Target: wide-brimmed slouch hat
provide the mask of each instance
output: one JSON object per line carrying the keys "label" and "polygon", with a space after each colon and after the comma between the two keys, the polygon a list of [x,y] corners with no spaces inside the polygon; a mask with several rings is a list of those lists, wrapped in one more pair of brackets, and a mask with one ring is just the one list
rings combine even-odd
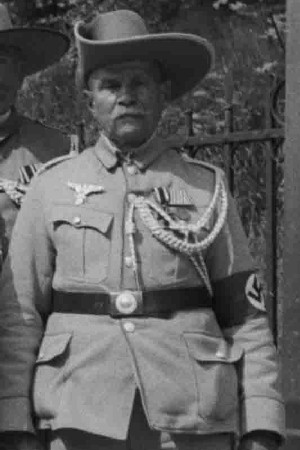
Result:
{"label": "wide-brimmed slouch hat", "polygon": [[78,22],[75,26],[75,38],[78,51],[78,61],[76,77],[78,88],[86,88],[86,83],[89,76],[96,69],[132,60],[149,61],[157,61],[163,69],[164,78],[171,80],[171,94],[172,100],[182,95],[193,88],[210,71],[214,58],[214,51],[212,46],[206,39],[194,34],[170,32],[166,33],[149,33],[143,20],[137,13],[127,10],[120,10],[101,14],[99,12],[90,23]]}
{"label": "wide-brimmed slouch hat", "polygon": [[68,50],[70,45],[70,40],[66,35],[58,31],[52,29],[41,27],[13,27],[11,21],[6,5],[0,4],[0,49],[14,49],[19,53],[23,63],[23,75],[27,76],[42,70],[58,61]]}

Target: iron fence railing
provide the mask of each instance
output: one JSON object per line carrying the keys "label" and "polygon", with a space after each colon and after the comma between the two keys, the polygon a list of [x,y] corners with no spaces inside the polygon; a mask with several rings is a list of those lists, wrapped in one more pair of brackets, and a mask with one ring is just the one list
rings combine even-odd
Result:
{"label": "iron fence railing", "polygon": [[[278,193],[278,164],[282,162],[278,156],[278,151],[284,141],[283,115],[284,111],[282,105],[278,100],[284,87],[281,80],[274,88],[271,87],[266,96],[265,107],[265,128],[258,130],[234,131],[234,109],[232,83],[229,76],[225,81],[225,129],[223,134],[204,136],[193,132],[193,113],[190,109],[186,114],[188,132],[189,136],[186,145],[189,155],[195,158],[199,149],[207,147],[220,147],[223,153],[229,188],[234,195],[236,187],[235,182],[236,177],[235,168],[235,162],[239,149],[245,144],[263,143],[265,155],[265,181],[266,203],[265,207],[266,213],[265,233],[266,247],[265,263],[266,268],[267,304],[275,344],[280,338],[280,308],[278,294],[278,225],[277,221],[278,211],[277,201]],[[279,103],[281,110],[278,109]]]}

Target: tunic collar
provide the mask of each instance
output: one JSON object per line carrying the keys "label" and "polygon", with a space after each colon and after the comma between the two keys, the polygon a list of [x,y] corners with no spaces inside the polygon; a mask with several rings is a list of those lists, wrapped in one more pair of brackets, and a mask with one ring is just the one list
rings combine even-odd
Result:
{"label": "tunic collar", "polygon": [[154,133],[151,138],[139,147],[132,150],[125,155],[104,135],[102,134],[95,146],[95,152],[98,158],[108,170],[113,169],[121,161],[125,161],[135,165],[142,171],[152,164],[160,155],[165,148],[165,144],[162,139],[157,136],[157,133]]}

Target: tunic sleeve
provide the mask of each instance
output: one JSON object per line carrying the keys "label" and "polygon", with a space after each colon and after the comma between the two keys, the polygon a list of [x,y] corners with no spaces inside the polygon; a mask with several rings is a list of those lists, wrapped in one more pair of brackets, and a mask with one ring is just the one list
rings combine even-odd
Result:
{"label": "tunic sleeve", "polygon": [[278,356],[269,327],[262,286],[249,250],[248,245],[234,201],[228,192],[229,204],[227,218],[222,230],[210,248],[207,255],[207,264],[214,292],[214,310],[218,321],[226,337],[234,343],[243,349],[244,355],[238,367],[240,390],[240,425],[241,435],[256,430],[270,430],[284,437],[284,408],[281,393],[279,374]]}
{"label": "tunic sleeve", "polygon": [[12,237],[9,254],[4,266],[0,284],[0,422],[0,431],[34,431],[32,416],[31,393],[33,371],[37,353],[44,328],[44,320],[50,306],[53,257],[53,253],[45,224],[43,208],[41,204],[39,188],[36,184],[26,197],[16,222]]}

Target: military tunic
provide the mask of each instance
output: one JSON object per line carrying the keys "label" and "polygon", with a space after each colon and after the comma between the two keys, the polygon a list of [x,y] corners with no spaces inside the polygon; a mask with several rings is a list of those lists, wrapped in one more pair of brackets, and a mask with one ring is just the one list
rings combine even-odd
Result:
{"label": "military tunic", "polygon": [[[22,170],[27,170],[29,181],[31,167],[39,163],[43,163],[55,157],[68,152],[70,146],[69,139],[57,130],[45,126],[24,116],[18,115],[14,109],[7,121],[0,125],[0,185],[2,180],[8,180],[14,182],[20,181],[22,174]],[[15,221],[18,210],[18,206],[9,196],[2,187],[0,190],[0,247],[3,260],[6,256],[13,225]],[[20,197],[24,192],[22,188]]]}
{"label": "military tunic", "polygon": [[[100,293],[107,292],[113,296],[137,291],[177,289],[199,287],[199,304],[206,291],[205,284],[189,258],[157,240],[137,210],[131,209],[138,195],[159,204],[158,194],[168,193],[176,199],[167,205],[168,213],[190,224],[202,216],[212,200],[217,179],[224,177],[218,169],[189,161],[162,139],[155,137],[127,159],[118,156],[118,151],[102,136],[98,143],[75,158],[60,164],[38,177],[25,199],[14,230],[9,259],[5,266],[0,288],[2,298],[0,320],[1,343],[0,358],[3,364],[0,374],[0,430],[33,430],[34,426],[53,429],[73,428],[118,439],[126,439],[136,388],[140,391],[146,416],[152,428],[173,433],[211,434],[241,430],[241,434],[258,429],[274,431],[280,435],[284,433],[283,405],[279,387],[277,358],[247,244],[233,201],[230,197],[227,218],[220,232],[203,254],[213,292],[213,306],[177,311],[164,316],[102,315],[95,304],[94,315],[53,311],[54,292],[83,293]],[[199,241],[209,235],[215,219],[211,219],[196,237]],[[183,195],[190,200],[178,201]],[[249,291],[256,300],[250,301]]]}

